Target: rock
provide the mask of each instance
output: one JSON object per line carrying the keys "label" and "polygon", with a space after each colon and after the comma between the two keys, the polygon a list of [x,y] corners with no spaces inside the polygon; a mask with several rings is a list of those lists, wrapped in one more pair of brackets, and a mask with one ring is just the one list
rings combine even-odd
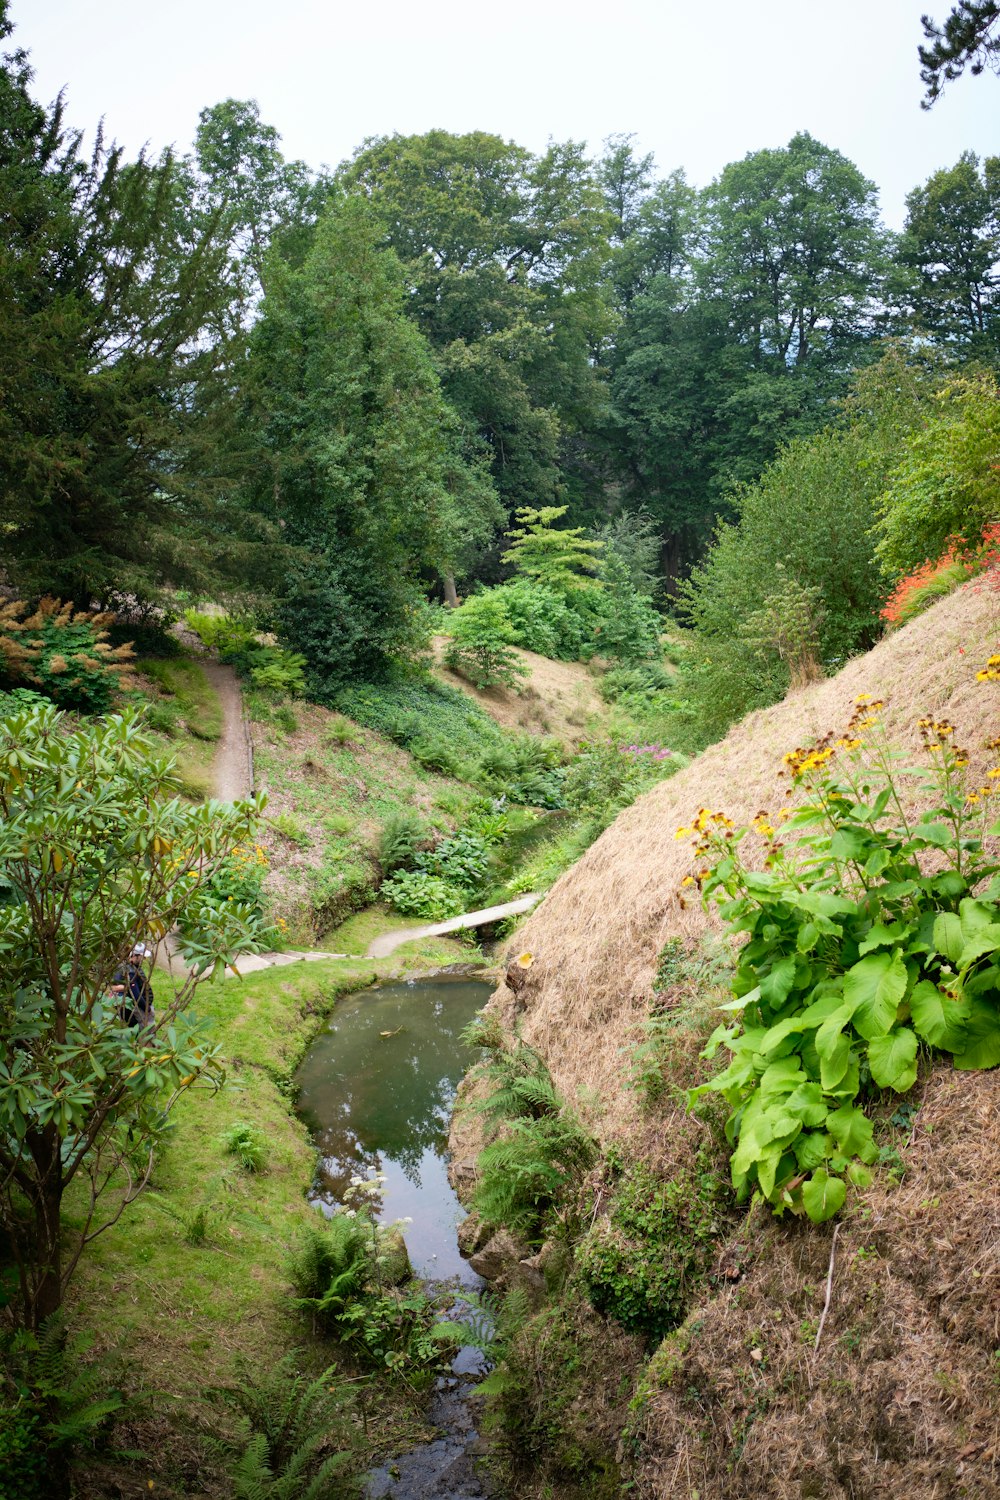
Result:
{"label": "rock", "polygon": [[521,1259],[523,1248],[514,1239],[508,1230],[502,1229],[491,1236],[482,1248],[469,1258],[469,1265],[475,1272],[486,1280],[493,1281]]}
{"label": "rock", "polygon": [[458,1246],[461,1254],[467,1258],[475,1254],[483,1248],[490,1236],[489,1226],[485,1223],[478,1214],[472,1212],[459,1224],[457,1234]]}
{"label": "rock", "polygon": [[405,1241],[402,1232],[394,1227],[382,1231],[379,1236],[379,1249],[383,1259],[382,1276],[387,1285],[396,1286],[408,1281],[413,1274]]}

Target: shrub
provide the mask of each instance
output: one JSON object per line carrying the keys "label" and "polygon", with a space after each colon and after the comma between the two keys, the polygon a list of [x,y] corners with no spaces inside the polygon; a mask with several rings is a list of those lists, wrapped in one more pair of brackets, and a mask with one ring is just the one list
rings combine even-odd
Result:
{"label": "shrub", "polygon": [[420,848],[427,841],[428,831],[423,819],[413,810],[391,812],[382,827],[379,839],[379,863],[384,873],[388,875],[401,868],[412,864]]}
{"label": "shrub", "polygon": [[108,641],[108,628],[115,616],[74,610],[72,605],[46,596],[30,615],[25,604],[13,603],[0,608],[0,664],[9,681],[26,680],[36,684],[45,695],[60,706],[86,713],[104,713],[110,708],[113,692],[132,685],[130,669],[134,654],[130,645],[111,646]]}
{"label": "shrub", "polygon": [[880,612],[888,627],[895,628],[915,617],[939,598],[946,596],[970,578],[984,572],[1000,569],[1000,523],[987,526],[978,547],[969,548],[959,539],[953,538],[935,563],[927,562],[899,581]]}
{"label": "shrub", "polygon": [[259,1173],[264,1171],[266,1167],[268,1149],[266,1136],[259,1128],[248,1122],[241,1121],[233,1124],[223,1135],[222,1142],[225,1151],[229,1154],[235,1156],[241,1168],[249,1173]]}
{"label": "shrub", "polygon": [[886,576],[892,579],[942,554],[950,537],[977,537],[997,519],[1000,496],[997,475],[997,456],[1000,451],[1000,388],[994,375],[985,373],[956,379],[937,394],[929,420],[910,437],[878,500],[877,555]]}
{"label": "shrub", "polygon": [[462,913],[465,908],[465,898],[462,891],[442,878],[422,870],[416,871],[401,870],[383,883],[379,891],[402,915],[421,917],[431,921],[442,921]]}
{"label": "shrub", "polygon": [[288,812],[282,812],[269,819],[270,825],[283,837],[301,849],[310,847],[312,840],[305,826],[292,814]]}
{"label": "shrub", "polygon": [[[1000,867],[984,846],[985,817],[1000,776],[997,765],[981,787],[964,783],[969,754],[954,743],[954,725],[928,716],[919,721],[927,765],[905,771],[877,731],[879,703],[862,696],[844,733],[785,755],[786,772],[803,799],[781,836],[765,811],[758,814],[752,827],[767,842],[763,871],[752,868],[739,853],[748,829],[734,829],[724,813],[700,809],[692,828],[701,869],[684,882],[719,900],[731,931],[745,936],[734,981],[733,1021],[716,1029],[704,1055],[710,1058],[723,1044],[733,1056],[728,1068],[691,1095],[719,1092],[731,1108],[726,1134],[734,1147],[730,1170],[737,1193],[824,1222],[845,1202],[848,1181],[864,1187],[877,1153],[863,1103],[869,1086],[906,1094],[915,1082],[921,1045],[950,1053],[958,1070],[991,1067],[1000,1062],[1000,918],[996,877]],[[908,782],[921,797],[920,815],[908,820],[901,811]],[[1000,654],[977,675],[982,681],[1000,680]]]}
{"label": "shrub", "polygon": [[304,694],[306,687],[305,666],[307,661],[303,655],[275,646],[261,646],[250,649],[246,654],[249,679],[256,688],[294,697]]}
{"label": "shrub", "polygon": [[629,1168],[616,1188],[608,1215],[593,1226],[577,1249],[577,1261],[593,1305],[599,1312],[615,1318],[623,1327],[658,1341],[683,1321],[693,1293],[712,1263],[717,1229],[716,1206],[722,1185],[717,1175],[705,1167],[697,1174],[665,1181],[641,1163]]}
{"label": "shrub", "polygon": [[438,843],[432,850],[420,854],[417,860],[418,868],[442,879],[451,886],[473,891],[480,883],[490,863],[490,845],[485,838],[471,831],[461,831]]}
{"label": "shrub", "polygon": [[583,613],[571,607],[570,602],[555,589],[525,578],[515,578],[496,590],[501,597],[511,628],[511,638],[514,644],[541,655],[560,660],[579,660],[587,649],[590,632]]}
{"label": "shrub", "polygon": [[630,805],[648,786],[677,769],[678,763],[669,748],[653,743],[619,745],[613,742],[584,745],[566,772],[563,788],[564,803],[571,810],[596,821],[601,828],[606,827],[623,808]]}
{"label": "shrub", "polygon": [[526,676],[511,645],[513,630],[499,591],[490,590],[473,596],[451,615],[449,622],[450,641],[445,652],[445,662],[481,689],[499,685],[515,688]]}

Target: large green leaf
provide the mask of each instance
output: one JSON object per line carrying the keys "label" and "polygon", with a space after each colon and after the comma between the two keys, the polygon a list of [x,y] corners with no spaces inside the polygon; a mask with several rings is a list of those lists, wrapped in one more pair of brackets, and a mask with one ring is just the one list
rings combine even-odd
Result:
{"label": "large green leaf", "polygon": [[822,1089],[818,1083],[807,1081],[799,1085],[784,1101],[784,1107],[787,1113],[800,1119],[804,1125],[813,1128],[823,1125],[827,1118],[827,1107],[823,1099]]}
{"label": "large green leaf", "polygon": [[859,1156],[869,1161],[876,1153],[872,1144],[872,1123],[860,1108],[850,1103],[845,1103],[836,1111],[827,1116],[826,1128],[833,1137],[844,1156]]}
{"label": "large green leaf", "polygon": [[1000,1006],[977,996],[969,1000],[969,1014],[966,1024],[966,1036],[965,1045],[960,1053],[955,1056],[955,1067],[962,1070],[970,1070],[990,1068],[1000,1063]]}
{"label": "large green leaf", "polygon": [[916,1058],[917,1052],[917,1036],[910,1028],[901,1026],[893,1030],[889,1035],[877,1037],[871,1040],[868,1051],[869,1065],[873,1079],[879,1087],[891,1088],[900,1093],[906,1092],[915,1082],[917,1074]]}
{"label": "large green leaf", "polygon": [[780,1006],[787,998],[794,984],[796,959],[792,956],[781,959],[773,966],[769,973],[760,979],[760,990],[762,999],[772,1006]]}
{"label": "large green leaf", "polygon": [[863,958],[844,974],[844,999],[851,1008],[853,1025],[866,1040],[886,1036],[895,1020],[899,1004],[907,988],[907,973],[901,954],[881,951]]}
{"label": "large green leaf", "polygon": [[851,1052],[851,1038],[843,1029],[850,1019],[849,1009],[842,1007],[823,1023],[816,1033],[815,1044],[820,1061],[821,1086],[828,1091],[839,1085],[847,1073]]}
{"label": "large green leaf", "polygon": [[810,1219],[816,1223],[824,1222],[838,1212],[846,1199],[846,1186],[842,1179],[829,1176],[823,1167],[816,1169],[811,1178],[803,1185],[803,1204]]}
{"label": "large green leaf", "polygon": [[936,986],[928,980],[923,980],[916,985],[910,1000],[911,1016],[916,1032],[932,1045],[950,1052],[961,1051],[965,1045],[967,1008],[962,1002],[950,999]]}
{"label": "large green leaf", "polygon": [[957,964],[966,940],[959,916],[954,913],[940,913],[934,921],[933,935],[934,945],[938,952],[952,963]]}

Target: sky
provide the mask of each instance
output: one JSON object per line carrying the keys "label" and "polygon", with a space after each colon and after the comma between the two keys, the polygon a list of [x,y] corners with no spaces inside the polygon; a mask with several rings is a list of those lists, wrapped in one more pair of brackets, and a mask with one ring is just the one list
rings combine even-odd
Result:
{"label": "sky", "polygon": [[257,99],[263,119],[281,133],[285,155],[332,168],[368,136],[430,129],[491,131],[538,152],[550,138],[584,140],[595,155],[609,133],[634,132],[641,151],[653,153],[662,174],[681,166],[697,187],[710,182],[727,163],[760,148],[784,145],[800,129],[849,156],[878,186],[886,224],[902,227],[905,194],[969,148],[981,156],[1000,152],[1000,80],[989,74],[952,83],[931,112],[922,112],[918,57],[923,9],[942,21],[953,0],[663,0],[505,0],[488,5],[471,0],[326,0],[159,0],[9,0],[14,42],[32,53],[36,96],[46,104],[65,86],[69,123],[88,128],[104,116],[106,132],[134,153],[140,146],[190,148],[200,109],[229,97]]}

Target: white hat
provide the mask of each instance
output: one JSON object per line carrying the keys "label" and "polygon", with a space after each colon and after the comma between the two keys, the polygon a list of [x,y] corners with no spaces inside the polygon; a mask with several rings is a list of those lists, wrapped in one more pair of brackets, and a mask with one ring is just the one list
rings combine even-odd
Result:
{"label": "white hat", "polygon": [[152,949],[147,945],[141,942],[135,944],[131,950],[130,957],[138,956],[144,958],[152,955]]}

